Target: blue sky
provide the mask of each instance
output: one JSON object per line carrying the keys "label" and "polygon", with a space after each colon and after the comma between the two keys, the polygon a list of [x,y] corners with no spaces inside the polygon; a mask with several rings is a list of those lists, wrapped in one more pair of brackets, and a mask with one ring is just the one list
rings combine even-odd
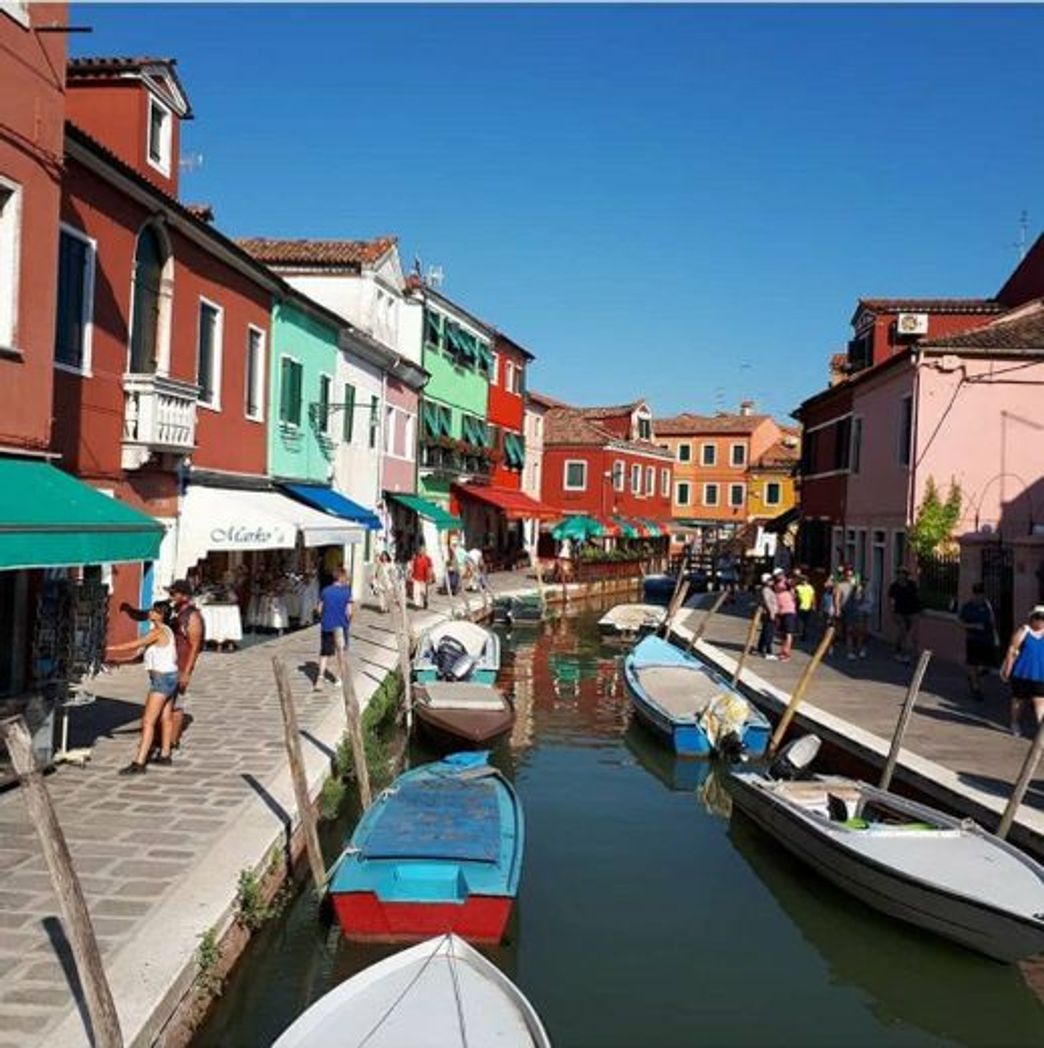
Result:
{"label": "blue sky", "polygon": [[93,34],[71,37],[72,53],[174,55],[197,116],[184,130],[183,152],[201,152],[204,166],[182,178],[182,199],[213,203],[220,228],[233,235],[352,237],[397,233],[404,261],[443,267],[445,292],[534,351],[530,386],[578,403],[610,403],[645,396],[658,414],[732,408],[746,395],[780,416],[826,384],[826,357],[847,342],[849,318],[859,295],[990,295],[1013,269],[1020,211],[1029,210],[1031,239],[1044,224],[1044,139],[1039,130],[1044,84],[1044,9],[1030,7],[484,6],[80,5],[73,7],[73,22],[94,26]]}

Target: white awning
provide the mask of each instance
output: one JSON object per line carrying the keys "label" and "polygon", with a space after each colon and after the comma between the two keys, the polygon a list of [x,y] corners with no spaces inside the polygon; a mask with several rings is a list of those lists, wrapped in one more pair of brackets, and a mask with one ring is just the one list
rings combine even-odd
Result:
{"label": "white awning", "polygon": [[182,501],[178,530],[175,574],[179,577],[209,553],[215,551],[281,549],[294,549],[299,533],[306,547],[349,544],[363,541],[364,529],[273,491],[254,491],[190,485]]}

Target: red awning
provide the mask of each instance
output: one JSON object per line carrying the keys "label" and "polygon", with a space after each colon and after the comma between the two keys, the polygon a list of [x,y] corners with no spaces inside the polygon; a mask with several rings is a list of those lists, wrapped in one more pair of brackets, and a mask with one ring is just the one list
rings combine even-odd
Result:
{"label": "red awning", "polygon": [[508,519],[527,519],[556,520],[562,516],[561,511],[539,502],[520,491],[492,486],[452,485],[455,495],[471,497],[491,505],[503,511]]}

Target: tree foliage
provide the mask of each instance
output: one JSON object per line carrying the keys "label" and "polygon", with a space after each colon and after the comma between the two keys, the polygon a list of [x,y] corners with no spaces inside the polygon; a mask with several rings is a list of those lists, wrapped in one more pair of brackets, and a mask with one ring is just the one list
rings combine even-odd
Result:
{"label": "tree foliage", "polygon": [[955,480],[951,480],[950,488],[945,501],[941,499],[934,478],[929,476],[926,483],[924,496],[909,534],[909,542],[919,556],[929,556],[950,538],[961,517],[963,498],[962,492]]}

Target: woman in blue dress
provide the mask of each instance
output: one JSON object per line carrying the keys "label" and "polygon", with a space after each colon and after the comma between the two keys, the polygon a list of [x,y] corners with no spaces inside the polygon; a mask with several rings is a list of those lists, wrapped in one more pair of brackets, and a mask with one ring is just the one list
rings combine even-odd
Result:
{"label": "woman in blue dress", "polygon": [[1014,735],[1019,735],[1023,700],[1032,700],[1038,726],[1044,722],[1044,605],[1037,605],[1032,609],[1027,623],[1016,630],[1012,637],[1001,672],[1001,678],[1011,683],[1011,730]]}

